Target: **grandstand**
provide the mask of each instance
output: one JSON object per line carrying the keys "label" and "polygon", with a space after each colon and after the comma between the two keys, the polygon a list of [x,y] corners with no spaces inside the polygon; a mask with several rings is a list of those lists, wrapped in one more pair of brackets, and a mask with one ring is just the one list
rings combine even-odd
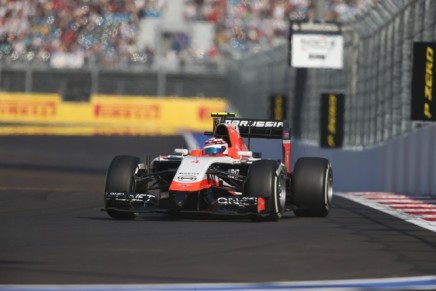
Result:
{"label": "grandstand", "polygon": [[[122,1],[118,0],[100,1],[58,0],[24,1],[3,0],[0,9],[0,57],[3,62],[17,64],[47,65],[53,68],[82,68],[88,65],[96,65],[114,68],[137,64],[145,64],[150,67],[155,64],[156,56],[161,66],[171,61],[181,63],[185,62],[222,63],[221,56],[249,53],[270,48],[286,41],[289,17],[305,20],[313,20],[315,14],[313,1],[303,0],[274,1],[270,0],[243,1],[205,0],[174,0],[170,2],[162,0]],[[340,1],[326,1],[323,19],[327,21],[338,21],[351,17],[370,0]],[[177,68],[173,63],[172,67]]]}

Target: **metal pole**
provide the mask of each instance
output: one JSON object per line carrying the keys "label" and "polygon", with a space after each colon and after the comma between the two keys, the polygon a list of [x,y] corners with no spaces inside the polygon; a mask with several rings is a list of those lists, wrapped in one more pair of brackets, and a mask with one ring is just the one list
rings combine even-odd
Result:
{"label": "metal pole", "polygon": [[25,76],[25,92],[28,93],[32,91],[32,81],[33,66],[31,65],[27,66],[26,65]]}
{"label": "metal pole", "polygon": [[91,94],[97,94],[99,89],[99,79],[100,69],[97,67],[96,60],[95,56],[93,55],[90,60],[91,79]]}

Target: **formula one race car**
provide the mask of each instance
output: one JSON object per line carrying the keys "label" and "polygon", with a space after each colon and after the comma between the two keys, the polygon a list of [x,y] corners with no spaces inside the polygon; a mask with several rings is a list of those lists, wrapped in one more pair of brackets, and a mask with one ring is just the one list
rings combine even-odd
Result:
{"label": "formula one race car", "polygon": [[[114,157],[107,172],[104,199],[106,211],[110,217],[122,220],[135,219],[136,213],[153,212],[165,212],[173,214],[196,212],[216,214],[245,215],[256,221],[263,220],[278,221],[285,211],[294,211],[296,216],[308,216],[323,217],[328,214],[333,194],[332,183],[332,169],[328,160],[314,157],[301,158],[297,161],[293,172],[291,172],[291,147],[290,132],[286,121],[277,121],[235,118],[235,113],[211,113],[214,121],[213,131],[204,133],[211,136],[205,143],[204,148],[191,150],[183,149],[176,149],[174,154],[156,157],[151,161],[141,162],[139,158],[125,155]],[[261,158],[249,150],[250,138],[261,138],[282,139],[283,156],[282,161]],[[247,145],[243,138],[248,139]]]}

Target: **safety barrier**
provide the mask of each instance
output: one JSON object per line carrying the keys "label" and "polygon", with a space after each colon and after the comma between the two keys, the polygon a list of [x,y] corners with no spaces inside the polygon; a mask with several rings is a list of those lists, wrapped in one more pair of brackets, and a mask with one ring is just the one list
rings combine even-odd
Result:
{"label": "safety barrier", "polygon": [[334,171],[334,185],[335,191],[345,192],[364,191],[379,191],[410,194],[411,195],[436,195],[436,179],[434,179],[434,173],[436,169],[436,124],[419,128],[414,131],[391,140],[389,142],[359,151],[332,149],[323,149],[296,141],[293,145],[293,157],[294,161],[300,157],[307,156],[320,156],[330,159]]}
{"label": "safety barrier", "polygon": [[227,101],[217,98],[191,98],[131,96],[94,95],[89,102],[63,102],[61,96],[56,94],[0,93],[0,134],[63,134],[67,135],[74,134],[88,135],[99,134],[131,134],[136,135],[159,134],[174,134],[183,130],[198,131],[209,130],[212,122],[210,113],[214,111],[224,111],[227,107]]}

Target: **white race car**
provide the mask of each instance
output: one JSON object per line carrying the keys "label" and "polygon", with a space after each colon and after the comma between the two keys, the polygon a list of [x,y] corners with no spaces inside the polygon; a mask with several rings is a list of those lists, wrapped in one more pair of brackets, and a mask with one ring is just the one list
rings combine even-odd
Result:
{"label": "white race car", "polygon": [[[214,120],[213,131],[204,133],[210,136],[203,148],[190,151],[186,149],[175,149],[174,154],[159,156],[150,161],[143,162],[137,157],[123,155],[117,156],[113,159],[107,172],[104,197],[105,209],[110,217],[124,220],[135,219],[136,213],[151,212],[165,212],[173,214],[184,213],[202,213],[238,215],[244,215],[255,221],[265,220],[278,221],[286,211],[294,211],[296,216],[308,216],[325,217],[329,212],[333,195],[332,180],[332,169],[327,159],[313,157],[301,158],[296,162],[294,171],[291,171],[291,147],[290,132],[286,121],[279,121],[237,118],[231,113],[211,113]],[[251,138],[259,138],[282,139],[282,161],[261,158],[259,153],[253,154],[249,147]],[[244,138],[248,140],[246,144]]]}

